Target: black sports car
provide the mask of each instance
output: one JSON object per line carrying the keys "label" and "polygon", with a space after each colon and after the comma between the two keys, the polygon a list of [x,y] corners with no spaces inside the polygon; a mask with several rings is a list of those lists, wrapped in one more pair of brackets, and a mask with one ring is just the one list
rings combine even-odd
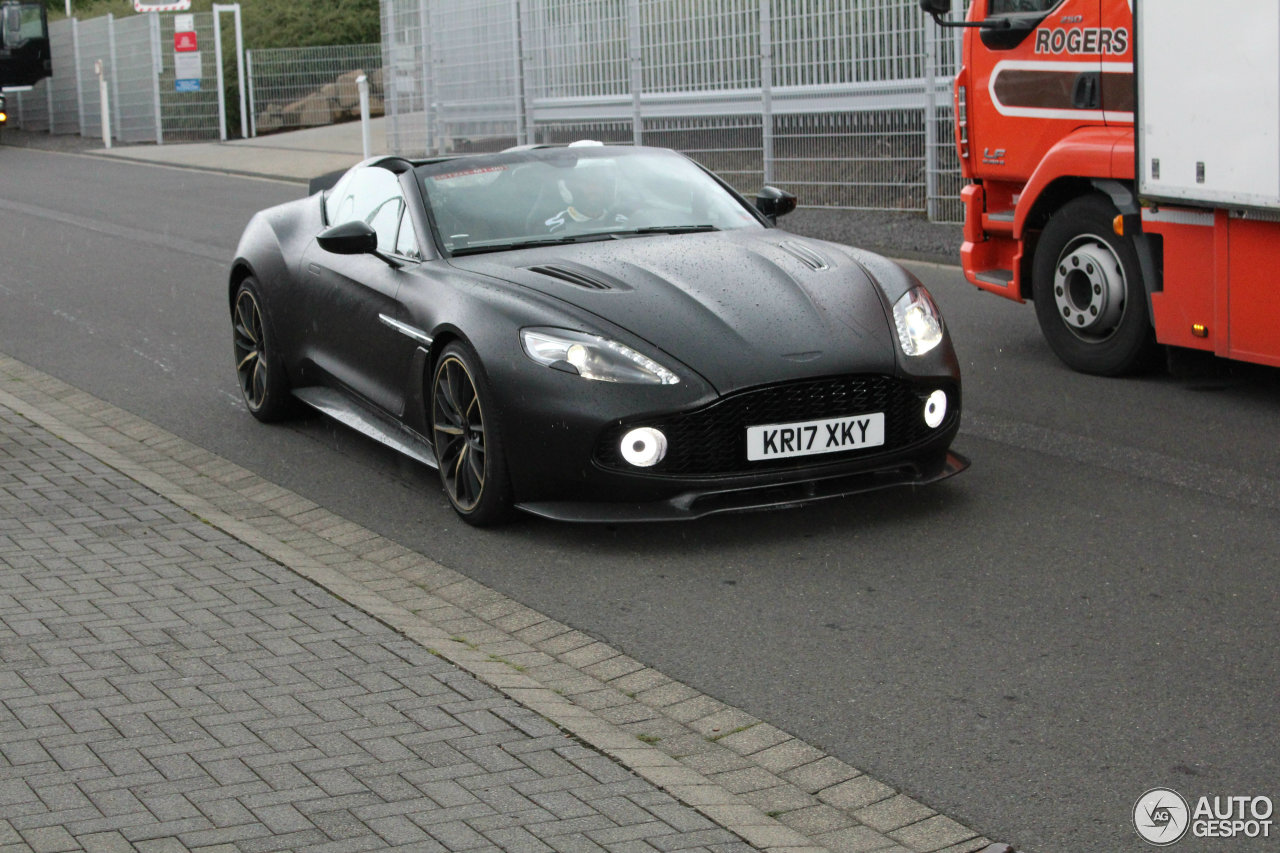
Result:
{"label": "black sports car", "polygon": [[261,211],[248,223],[231,267],[228,292],[238,381],[249,411],[262,422],[285,418],[299,400],[438,469],[449,501],[464,519],[479,526],[500,521],[512,508],[564,520],[665,520],[800,503],[894,485],[931,483],[961,471],[969,463],[948,449],[959,427],[961,378],[944,323],[924,286],[900,266],[868,252],[787,234],[774,223],[796,206],[795,197],[767,186],[752,205],[695,162],[667,149],[577,144],[417,161],[385,156],[360,163],[306,198]]}

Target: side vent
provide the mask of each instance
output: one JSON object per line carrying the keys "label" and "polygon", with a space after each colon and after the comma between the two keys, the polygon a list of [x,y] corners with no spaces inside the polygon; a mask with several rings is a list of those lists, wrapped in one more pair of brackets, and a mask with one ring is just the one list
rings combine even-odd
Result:
{"label": "side vent", "polygon": [[530,271],[566,282],[589,290],[610,290],[614,288],[608,283],[585,273],[554,265],[542,265],[525,268]]}
{"label": "side vent", "polygon": [[784,241],[778,245],[783,249],[797,258],[810,268],[816,271],[826,270],[830,268],[829,262],[814,250],[801,243],[793,241]]}

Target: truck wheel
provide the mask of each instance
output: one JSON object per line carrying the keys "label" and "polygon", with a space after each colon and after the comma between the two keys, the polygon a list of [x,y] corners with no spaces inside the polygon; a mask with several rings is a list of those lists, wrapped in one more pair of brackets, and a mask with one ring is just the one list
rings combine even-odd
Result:
{"label": "truck wheel", "polygon": [[1105,196],[1093,195],[1074,199],[1054,214],[1043,232],[1034,256],[1033,289],[1035,308],[1041,330],[1054,353],[1073,370],[1110,377],[1134,372],[1148,366],[1156,350],[1149,317],[1147,296],[1141,277],[1135,249],[1130,238],[1115,235],[1112,223],[1118,212]]}

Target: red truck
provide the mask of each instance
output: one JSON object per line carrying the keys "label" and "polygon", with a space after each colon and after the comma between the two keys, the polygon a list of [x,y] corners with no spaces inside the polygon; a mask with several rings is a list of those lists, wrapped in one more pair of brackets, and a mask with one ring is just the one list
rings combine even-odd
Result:
{"label": "red truck", "polygon": [[1280,367],[1280,90],[1280,4],[1239,0],[971,0],[966,22],[946,21],[951,0],[919,0],[943,27],[964,27],[962,63],[955,82],[955,139],[966,184],[962,192],[965,215],[961,262],[967,279],[980,288],[1016,301],[1032,300],[1043,335],[1060,359],[1079,372],[1120,375],[1146,366],[1163,346],[1206,351],[1227,358]]}

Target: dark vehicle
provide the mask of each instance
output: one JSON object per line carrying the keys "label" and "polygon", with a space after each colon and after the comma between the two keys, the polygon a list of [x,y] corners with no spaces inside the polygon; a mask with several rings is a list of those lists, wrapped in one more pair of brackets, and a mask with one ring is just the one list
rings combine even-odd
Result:
{"label": "dark vehicle", "polygon": [[0,130],[7,125],[8,118],[4,88],[25,89],[52,75],[51,51],[48,33],[47,14],[43,3],[9,1],[0,3]]}
{"label": "dark vehicle", "polygon": [[43,2],[17,2],[9,0],[0,4],[0,87],[22,87],[31,86],[51,75],[51,54],[46,11]]}
{"label": "dark vehicle", "polygon": [[712,174],[671,150],[578,144],[415,162],[388,156],[354,166],[326,191],[260,212],[248,223],[231,268],[228,293],[239,384],[250,412],[263,422],[284,418],[301,401],[438,469],[455,511],[476,526],[500,521],[512,507],[553,519],[629,521],[686,519],[721,512],[790,505],[893,485],[931,483],[961,471],[969,463],[948,449],[959,427],[961,377],[944,323],[923,285],[901,267],[874,254],[783,233],[773,220],[795,208],[795,197],[767,186],[752,206]]}

